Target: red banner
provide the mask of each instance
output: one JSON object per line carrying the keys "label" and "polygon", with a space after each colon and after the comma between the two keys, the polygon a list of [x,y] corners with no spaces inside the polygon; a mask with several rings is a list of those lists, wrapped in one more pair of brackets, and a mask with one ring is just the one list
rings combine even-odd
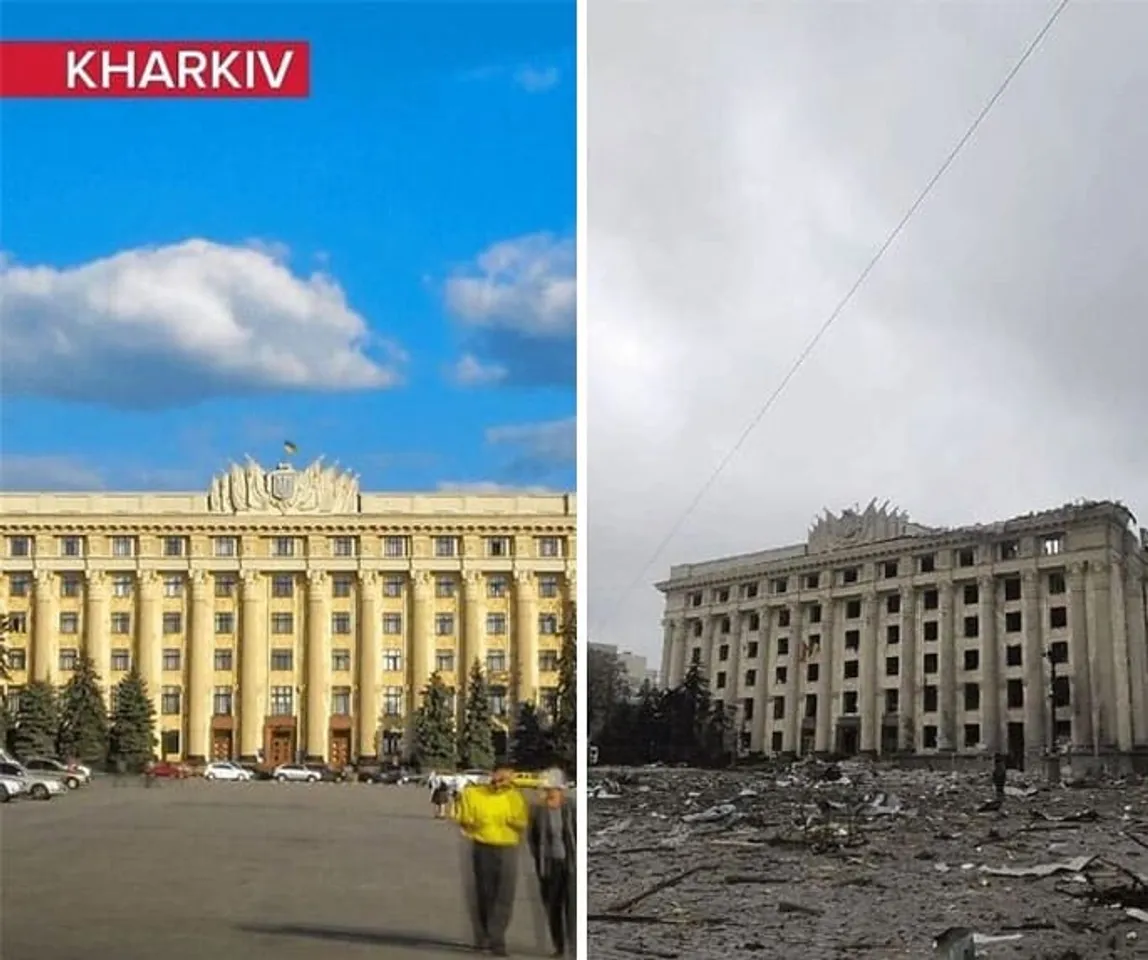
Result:
{"label": "red banner", "polygon": [[276,41],[130,41],[17,41],[0,43],[0,98],[306,98],[310,91],[310,51],[308,42]]}

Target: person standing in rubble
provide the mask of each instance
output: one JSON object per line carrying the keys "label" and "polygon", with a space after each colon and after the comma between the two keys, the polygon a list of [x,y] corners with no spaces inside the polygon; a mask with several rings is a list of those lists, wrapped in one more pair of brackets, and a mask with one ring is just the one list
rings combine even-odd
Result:
{"label": "person standing in rubble", "polygon": [[549,929],[554,957],[565,957],[575,947],[576,879],[576,816],[574,806],[566,792],[566,778],[561,770],[552,769],[543,774],[541,785],[542,801],[532,806],[528,834],[528,841]]}
{"label": "person standing in rubble", "polygon": [[1003,802],[1005,795],[1005,787],[1007,780],[1007,768],[1006,759],[1003,754],[997,753],[994,758],[994,765],[992,775],[992,780],[994,787],[996,799],[1000,802]]}

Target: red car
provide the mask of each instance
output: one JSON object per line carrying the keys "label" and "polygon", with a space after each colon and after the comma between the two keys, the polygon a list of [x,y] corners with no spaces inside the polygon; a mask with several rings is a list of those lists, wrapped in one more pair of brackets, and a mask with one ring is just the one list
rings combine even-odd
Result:
{"label": "red car", "polygon": [[189,776],[188,769],[181,764],[165,761],[161,761],[151,765],[150,771],[151,775],[156,778],[173,779],[182,779]]}

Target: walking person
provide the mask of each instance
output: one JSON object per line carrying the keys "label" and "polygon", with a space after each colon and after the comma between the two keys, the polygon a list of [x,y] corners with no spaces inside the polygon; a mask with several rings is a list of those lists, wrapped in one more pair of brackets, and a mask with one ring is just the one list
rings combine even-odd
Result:
{"label": "walking person", "polygon": [[448,777],[443,776],[437,778],[431,789],[431,800],[434,807],[436,819],[446,819],[450,797],[450,782]]}
{"label": "walking person", "polygon": [[564,957],[575,948],[576,876],[576,816],[574,804],[568,797],[566,779],[561,770],[551,769],[542,776],[542,801],[532,806],[528,831],[528,839],[552,945],[554,957]]}
{"label": "walking person", "polygon": [[488,784],[468,784],[462,791],[458,801],[456,818],[469,847],[467,854],[468,905],[472,916],[476,949],[490,952],[496,956],[508,956],[506,937],[512,915],[517,882],[517,868],[521,841],[529,825],[530,809],[521,792],[513,786],[513,772],[501,767],[494,771]]}

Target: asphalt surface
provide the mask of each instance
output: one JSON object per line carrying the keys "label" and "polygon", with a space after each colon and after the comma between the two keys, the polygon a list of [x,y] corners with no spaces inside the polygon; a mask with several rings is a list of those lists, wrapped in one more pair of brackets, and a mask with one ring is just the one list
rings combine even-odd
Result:
{"label": "asphalt surface", "polygon": [[[219,783],[163,782],[150,789],[136,783],[117,787],[106,780],[48,802],[23,801],[0,806],[0,956],[5,960],[330,960],[385,957],[390,960],[431,960],[471,955],[469,922],[461,876],[462,842],[452,824],[434,820],[426,791],[417,787],[321,784]],[[509,946],[514,957],[546,956],[534,880],[524,855]]]}

